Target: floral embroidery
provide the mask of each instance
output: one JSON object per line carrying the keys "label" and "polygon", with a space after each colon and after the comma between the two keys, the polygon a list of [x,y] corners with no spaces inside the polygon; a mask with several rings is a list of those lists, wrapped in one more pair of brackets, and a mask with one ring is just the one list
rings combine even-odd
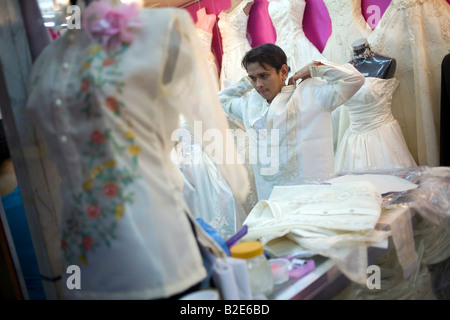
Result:
{"label": "floral embroidery", "polygon": [[89,79],[84,79],[81,86],[81,91],[84,92],[88,91],[90,87],[90,83]]}
{"label": "floral embroidery", "polygon": [[105,66],[109,66],[114,64],[115,62],[115,58],[113,57],[108,57],[110,58],[106,58],[105,61],[104,59],[102,65]]}
{"label": "floral embroidery", "polygon": [[83,247],[84,247],[86,251],[88,251],[92,248],[93,244],[93,239],[90,237],[84,237],[82,243],[83,243]]}
{"label": "floral embroidery", "polygon": [[108,109],[117,114],[119,114],[119,103],[115,97],[109,97],[105,99],[105,105]]}
{"label": "floral embroidery", "polygon": [[113,197],[117,196],[118,192],[118,186],[113,182],[109,182],[103,186],[103,193],[107,196],[112,198]]}
{"label": "floral embroidery", "polygon": [[87,209],[87,213],[88,217],[92,218],[96,218],[100,216],[100,207],[97,205],[90,205]]}
{"label": "floral embroidery", "polygon": [[[84,106],[80,111],[96,128],[87,134],[86,151],[82,154],[88,165],[87,171],[82,186],[82,192],[75,197],[75,207],[70,218],[66,222],[66,228],[63,229],[61,247],[64,252],[66,260],[71,263],[79,262],[88,265],[87,252],[93,252],[101,245],[111,246],[111,241],[116,238],[116,229],[118,221],[124,217],[126,205],[134,202],[134,193],[128,188],[138,176],[136,171],[138,166],[138,159],[141,149],[135,142],[135,134],[132,130],[130,122],[125,119],[122,111],[126,105],[120,98],[124,85],[123,74],[118,67],[121,62],[122,53],[130,46],[122,42],[114,51],[108,50],[103,50],[102,46],[96,44],[89,48],[86,60],[82,65],[79,73],[80,81],[80,89],[77,96]],[[103,123],[101,119],[102,115],[97,108],[104,108],[116,117],[120,117],[125,124],[115,129],[114,134],[110,128],[99,127],[94,124]],[[114,155],[127,156],[131,158],[131,167],[119,166]],[[107,93],[104,98],[99,98],[97,93]],[[117,132],[121,132],[123,138],[117,138]]]}
{"label": "floral embroidery", "polygon": [[96,130],[91,135],[91,139],[94,143],[98,145],[102,144],[105,140],[105,135],[104,135],[100,132]]}

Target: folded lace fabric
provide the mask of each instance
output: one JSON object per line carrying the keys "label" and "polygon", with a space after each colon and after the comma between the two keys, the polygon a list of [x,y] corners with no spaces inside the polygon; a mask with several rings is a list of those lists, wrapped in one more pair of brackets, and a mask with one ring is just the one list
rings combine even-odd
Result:
{"label": "folded lace fabric", "polygon": [[310,185],[276,186],[268,200],[262,200],[257,203],[244,222],[249,228],[246,238],[263,238],[275,233],[277,237],[288,233],[294,228],[300,233],[304,232],[306,237],[314,237],[327,236],[344,232],[352,232],[362,234],[369,234],[374,228],[380,216],[381,210],[381,195],[373,184],[363,181],[344,183],[336,185]]}
{"label": "folded lace fabric", "polygon": [[[382,206],[382,197],[374,184],[364,181],[331,185],[312,185],[276,186],[267,201],[259,201],[244,222],[248,227],[248,232],[244,240],[260,240],[266,248],[270,248],[271,242],[285,236],[301,247],[310,251],[333,259],[342,272],[355,282],[365,283],[367,276],[367,244],[376,243],[384,240],[390,235],[389,231],[374,230],[381,214]],[[277,245],[279,251],[280,241],[274,241]]]}

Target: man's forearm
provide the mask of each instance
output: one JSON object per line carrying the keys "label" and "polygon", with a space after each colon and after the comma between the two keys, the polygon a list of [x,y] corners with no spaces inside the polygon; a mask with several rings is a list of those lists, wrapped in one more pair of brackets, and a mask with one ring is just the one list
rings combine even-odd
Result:
{"label": "man's forearm", "polygon": [[234,84],[223,90],[218,93],[219,99],[224,110],[228,115],[237,120],[242,121],[243,116],[242,113],[242,107],[246,102],[247,96],[246,98],[247,93],[253,89],[251,82],[249,81],[247,77],[243,77],[242,79]]}

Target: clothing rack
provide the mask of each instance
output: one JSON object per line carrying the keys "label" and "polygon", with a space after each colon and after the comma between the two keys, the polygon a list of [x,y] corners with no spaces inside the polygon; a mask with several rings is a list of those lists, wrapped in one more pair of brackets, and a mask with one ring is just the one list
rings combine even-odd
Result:
{"label": "clothing rack", "polygon": [[[168,1],[167,2],[167,6],[182,8],[188,7],[189,6],[195,3],[200,2],[200,0],[193,0],[195,1],[190,1],[186,3],[178,5],[174,4],[177,2],[181,2],[179,1],[174,1],[175,3],[171,5],[169,4],[172,2]],[[156,7],[160,6],[161,2],[150,1],[146,1],[144,0],[144,7],[149,8]]]}
{"label": "clothing rack", "polygon": [[178,7],[182,8],[185,8],[195,3],[200,2],[200,0],[195,0],[191,1],[187,3],[180,6]]}

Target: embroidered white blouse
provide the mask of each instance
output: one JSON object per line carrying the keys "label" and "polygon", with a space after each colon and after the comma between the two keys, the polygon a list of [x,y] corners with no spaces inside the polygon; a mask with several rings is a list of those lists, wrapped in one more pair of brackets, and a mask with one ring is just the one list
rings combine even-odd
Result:
{"label": "embroidered white blouse", "polygon": [[249,153],[250,157],[250,163],[254,165],[255,182],[257,187],[258,200],[267,200],[274,186],[295,185],[314,180],[329,177],[334,171],[334,163],[333,140],[331,122],[331,112],[354,95],[365,82],[363,75],[348,63],[341,65],[325,61],[320,61],[323,65],[310,67],[311,77],[301,82],[296,86],[292,85],[283,87],[281,91],[270,104],[258,94],[247,77],[243,77],[239,82],[219,92],[219,98],[226,113],[233,118],[244,123],[250,143]]}
{"label": "embroidered white blouse", "polygon": [[[212,84],[208,67],[191,17],[185,10],[172,8],[142,9],[136,17],[142,22],[141,28],[134,30],[134,41],[109,52],[96,40],[88,37],[85,30],[68,30],[45,49],[34,64],[30,81],[27,109],[45,140],[50,157],[56,165],[61,177],[61,193],[64,205],[60,215],[61,246],[64,266],[75,265],[81,267],[81,290],[66,290],[67,298],[96,299],[149,299],[166,297],[179,293],[204,279],[207,275],[197,244],[197,240],[219,257],[224,256],[224,251],[194,222],[183,197],[183,179],[170,158],[181,112],[187,119],[201,121],[203,130],[214,129],[224,133],[228,124]],[[238,198],[244,199],[249,188],[244,169],[241,165],[219,165],[219,169]],[[194,224],[197,235],[196,239],[188,219]]]}

